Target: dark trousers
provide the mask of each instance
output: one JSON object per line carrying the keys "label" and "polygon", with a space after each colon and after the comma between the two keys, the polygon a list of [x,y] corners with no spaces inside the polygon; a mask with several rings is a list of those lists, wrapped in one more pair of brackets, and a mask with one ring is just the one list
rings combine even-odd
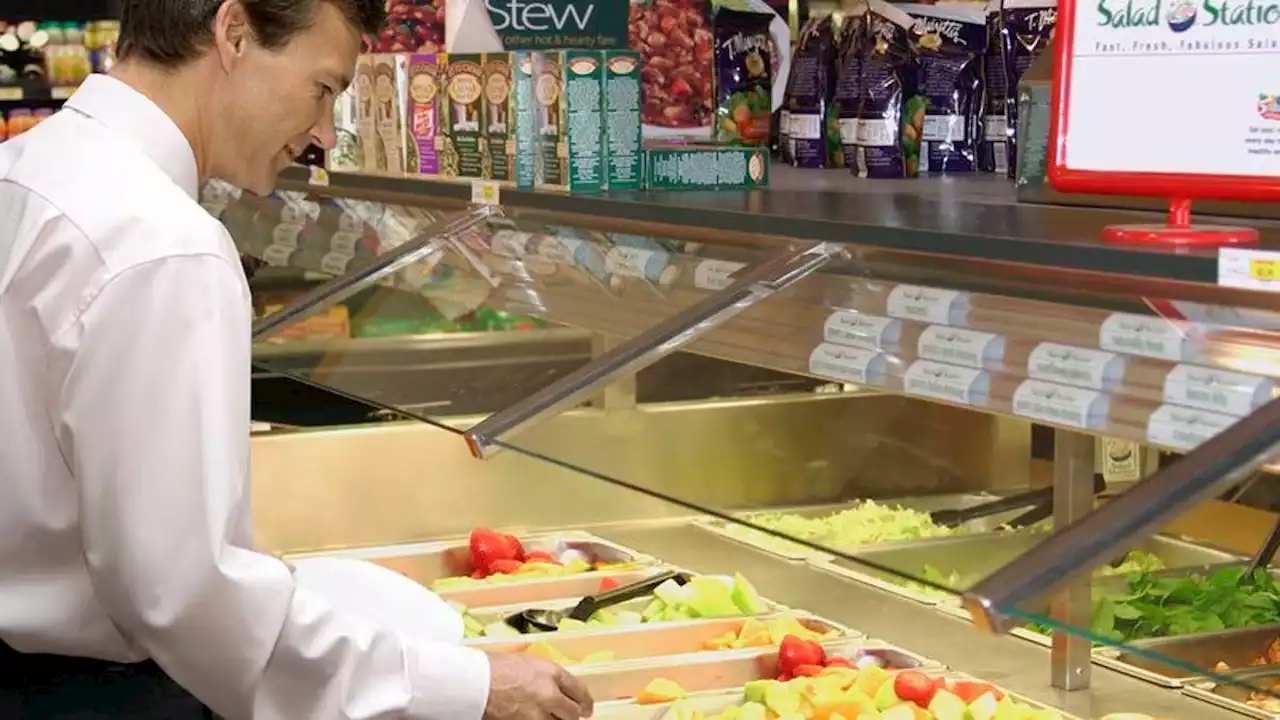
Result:
{"label": "dark trousers", "polygon": [[171,679],[153,662],[123,664],[82,658],[20,653],[0,642],[0,720],[213,720],[215,716],[196,699]]}

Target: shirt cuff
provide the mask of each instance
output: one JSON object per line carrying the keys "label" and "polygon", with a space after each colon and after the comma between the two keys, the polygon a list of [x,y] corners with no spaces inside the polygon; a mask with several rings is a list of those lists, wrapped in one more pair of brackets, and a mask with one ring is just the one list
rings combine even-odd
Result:
{"label": "shirt cuff", "polygon": [[412,692],[409,705],[408,717],[425,720],[481,720],[487,704],[490,685],[490,663],[485,653],[474,648],[454,645],[430,643],[426,644],[411,644],[407,650]]}

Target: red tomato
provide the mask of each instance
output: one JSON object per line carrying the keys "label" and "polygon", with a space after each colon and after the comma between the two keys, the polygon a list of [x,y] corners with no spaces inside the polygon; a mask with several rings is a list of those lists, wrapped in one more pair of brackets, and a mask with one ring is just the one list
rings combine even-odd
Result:
{"label": "red tomato", "polygon": [[485,579],[488,575],[487,571],[482,569],[475,569],[471,575],[472,579]]}
{"label": "red tomato", "polygon": [[839,657],[828,657],[825,663],[826,667],[834,667],[853,668],[852,663],[847,658]]}
{"label": "red tomato", "polygon": [[498,534],[483,528],[477,528],[470,534],[470,549],[473,568],[479,570],[488,571],[494,560],[508,559],[505,553],[502,537]]}
{"label": "red tomato", "polygon": [[800,665],[795,668],[793,674],[794,677],[815,677],[819,675],[823,669],[823,667],[819,665]]}
{"label": "red tomato", "polygon": [[691,94],[692,90],[687,81],[681,78],[676,78],[671,85],[671,94],[675,97],[683,97]]}
{"label": "red tomato", "polygon": [[793,679],[793,676],[787,673],[782,673],[776,678],[778,682],[784,682],[782,683],[788,682]]}
{"label": "red tomato", "polygon": [[513,535],[500,535],[504,550],[502,558],[523,561],[525,558],[525,552],[523,547],[519,540]]}
{"label": "red tomato", "polygon": [[489,566],[489,572],[496,574],[513,574],[517,572],[522,568],[524,563],[518,560],[504,559],[500,559],[492,562]]}
{"label": "red tomato", "polygon": [[898,674],[894,681],[894,692],[900,700],[914,703],[922,707],[928,707],[938,689],[934,681],[920,672],[907,670]]}
{"label": "red tomato", "polygon": [[824,654],[820,646],[815,643],[810,643],[794,635],[786,635],[779,646],[778,662],[780,671],[785,674],[794,676],[797,668],[804,665],[823,666]]}
{"label": "red tomato", "polygon": [[602,593],[620,586],[622,584],[620,580],[614,577],[606,577],[600,580],[598,591]]}
{"label": "red tomato", "polygon": [[827,658],[824,650],[820,643],[809,639],[808,644],[812,653],[817,657],[819,661],[813,664],[821,666],[825,665]]}
{"label": "red tomato", "polygon": [[954,683],[950,690],[958,697],[967,704],[971,704],[987,693],[992,693],[998,701],[1004,696],[997,689],[986,683],[969,681],[959,681]]}
{"label": "red tomato", "polygon": [[525,562],[540,562],[558,565],[562,564],[552,555],[545,551],[536,550],[528,552],[525,556]]}

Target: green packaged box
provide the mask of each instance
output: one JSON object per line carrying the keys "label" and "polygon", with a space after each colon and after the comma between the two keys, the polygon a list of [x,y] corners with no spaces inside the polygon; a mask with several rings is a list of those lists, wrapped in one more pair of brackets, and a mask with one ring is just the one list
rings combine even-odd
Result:
{"label": "green packaged box", "polygon": [[683,144],[663,144],[647,147],[644,152],[645,174],[645,187],[652,189],[746,189],[768,186],[769,159],[767,148],[730,146]]}
{"label": "green packaged box", "polygon": [[440,175],[446,177],[459,177],[488,179],[492,177],[492,161],[487,150],[487,139],[483,130],[483,70],[484,56],[480,54],[449,54],[444,61],[444,96],[440,105],[443,116],[440,125],[439,155]]}
{"label": "green packaged box", "polygon": [[604,140],[603,106],[604,70],[601,52],[568,50],[534,53],[537,140],[538,148],[535,158],[535,188],[576,192],[599,192],[604,189],[605,181],[603,162]]}
{"label": "green packaged box", "polygon": [[604,100],[606,187],[610,190],[640,189],[643,184],[640,111],[641,93],[640,71],[641,63],[640,53],[633,51],[605,51],[604,56],[605,71]]}
{"label": "green packaged box", "polygon": [[513,101],[515,160],[514,180],[517,188],[534,188],[534,159],[537,152],[535,82],[533,53],[528,51],[512,52],[511,62],[514,88],[512,93]]}

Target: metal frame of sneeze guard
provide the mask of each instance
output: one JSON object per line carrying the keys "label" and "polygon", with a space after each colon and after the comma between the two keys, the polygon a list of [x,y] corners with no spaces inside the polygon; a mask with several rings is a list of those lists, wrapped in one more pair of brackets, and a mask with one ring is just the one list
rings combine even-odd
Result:
{"label": "metal frame of sneeze guard", "polygon": [[560,413],[580,403],[586,396],[667,356],[752,306],[814,273],[835,259],[848,257],[848,251],[838,244],[821,243],[798,249],[790,249],[736,272],[731,285],[666,319],[650,329],[623,342],[589,363],[505,409],[491,415],[463,434],[473,455],[481,460],[499,452],[498,439]]}
{"label": "metal frame of sneeze guard", "polygon": [[1013,609],[1040,602],[1061,584],[1110,560],[1120,550],[1158,531],[1165,523],[1197,504],[1249,479],[1253,473],[1280,453],[1280,398],[1274,400],[1192,451],[1166,469],[1143,480],[1082,519],[1051,536],[978,583],[966,593],[964,601],[978,627],[990,632],[1005,632],[1022,621]]}
{"label": "metal frame of sneeze guard", "polygon": [[[328,281],[308,292],[283,309],[260,320],[253,325],[252,338],[257,341],[273,334],[282,328],[339,303],[382,279],[448,248],[460,249],[462,245],[456,237],[502,213],[496,206],[474,206],[464,217],[439,221],[429,226],[415,238],[378,257],[368,265]],[[470,253],[463,253],[469,262],[475,262]]]}

